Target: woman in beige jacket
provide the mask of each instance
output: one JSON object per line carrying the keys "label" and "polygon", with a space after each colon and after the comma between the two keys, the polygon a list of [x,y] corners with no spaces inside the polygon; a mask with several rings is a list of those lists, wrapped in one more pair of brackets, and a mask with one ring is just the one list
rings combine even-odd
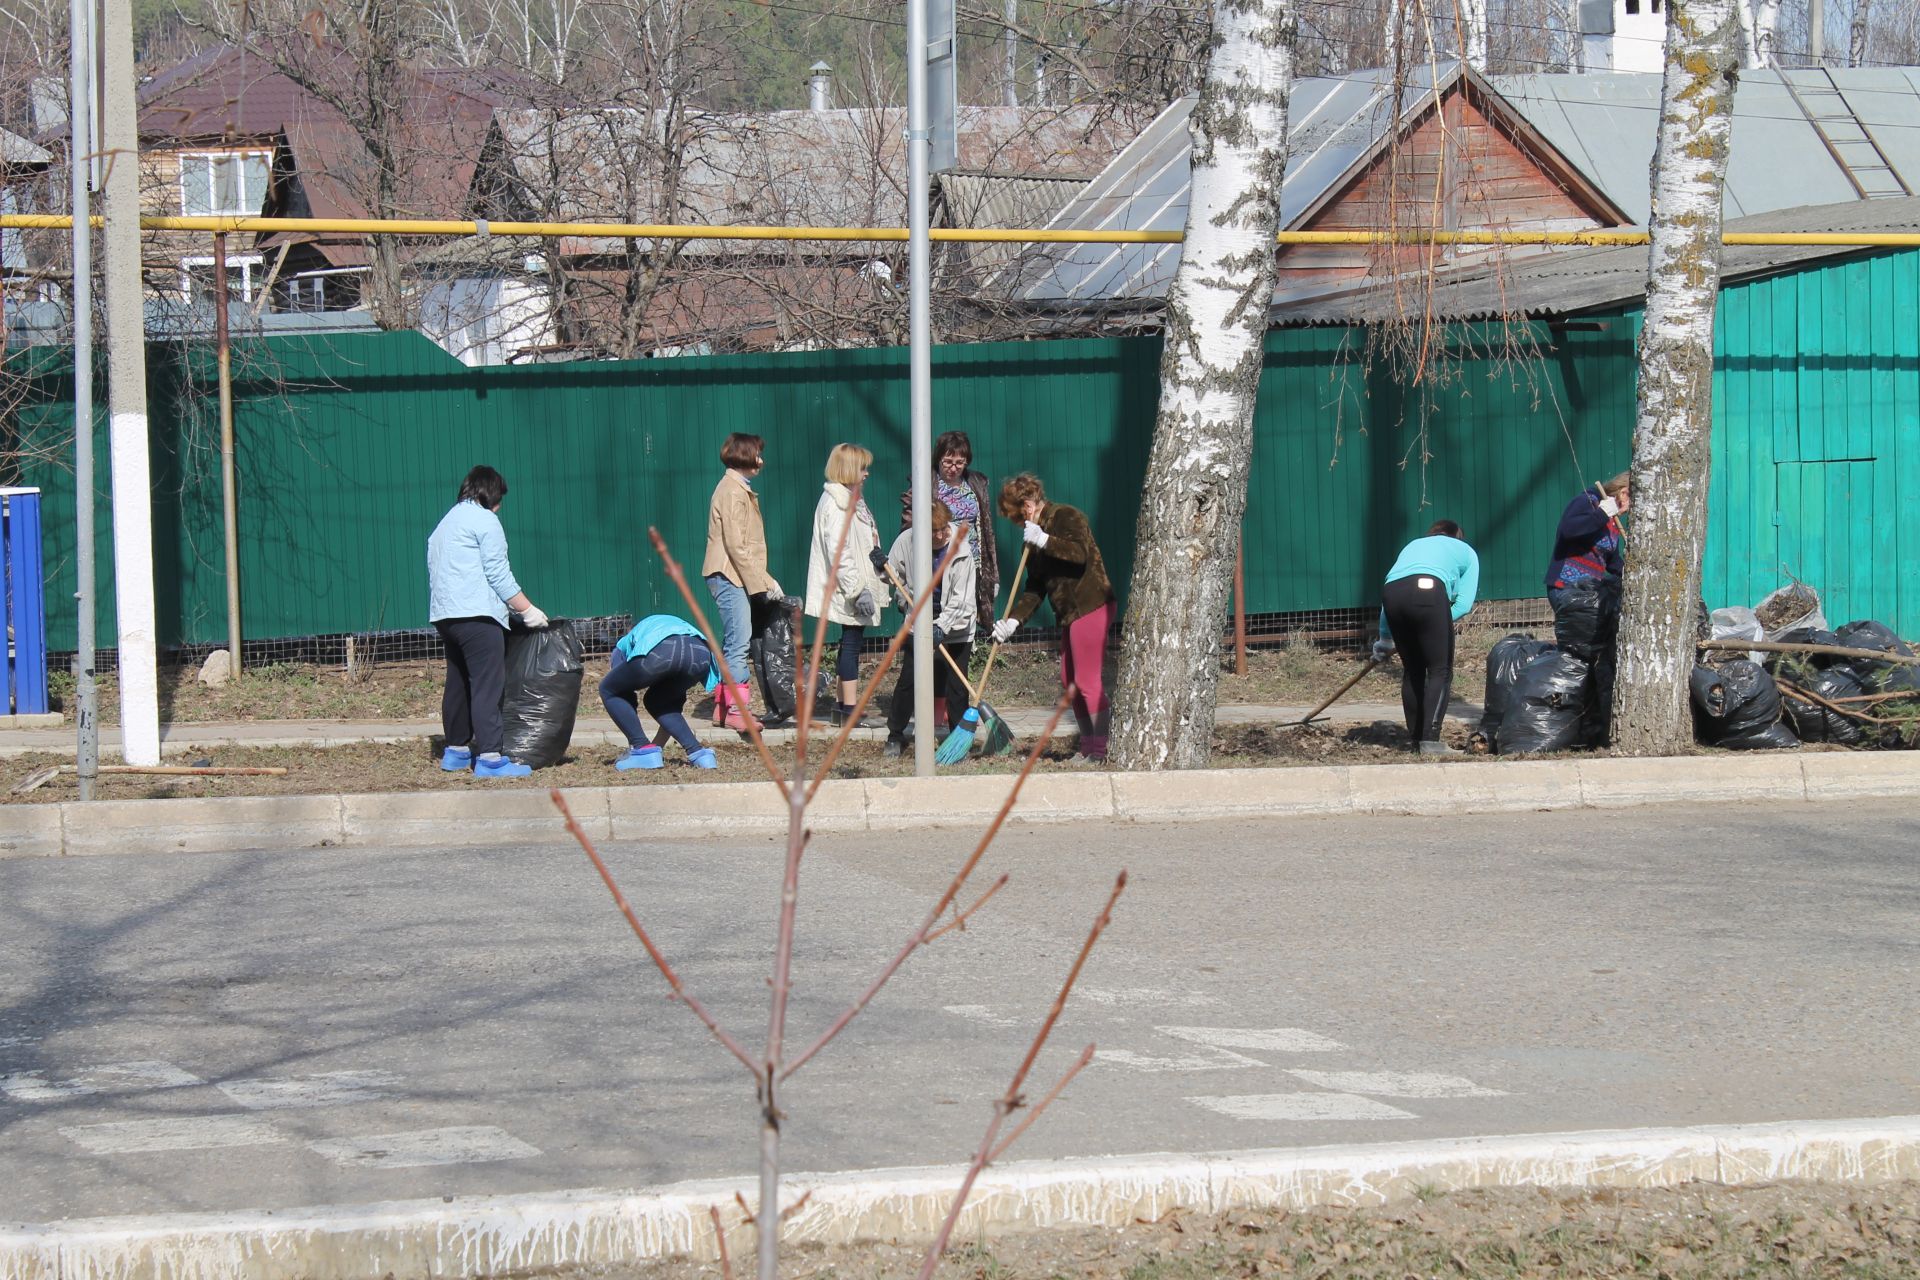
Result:
{"label": "woman in beige jacket", "polygon": [[768,571],[766,542],[758,498],[750,482],[763,466],[764,440],[758,435],[732,433],[719,451],[725,470],[710,500],[707,547],[701,571],[714,598],[721,625],[722,651],[732,683],[718,685],[715,694],[716,723],[744,732],[750,715],[751,687],[748,675],[752,596],[780,597],[781,587]]}
{"label": "woman in beige jacket", "polygon": [[[872,458],[870,450],[845,442],[834,447],[826,467],[826,483],[815,512],[810,543],[805,613],[842,625],[836,667],[840,684],[838,706],[831,720],[841,725],[850,717],[858,691],[859,656],[866,629],[877,624],[887,587],[871,561],[879,545],[876,521],[863,499],[856,498],[854,490],[866,480]],[[844,527],[847,535],[837,565],[833,559]],[[846,517],[850,503],[855,509],[850,525]]]}

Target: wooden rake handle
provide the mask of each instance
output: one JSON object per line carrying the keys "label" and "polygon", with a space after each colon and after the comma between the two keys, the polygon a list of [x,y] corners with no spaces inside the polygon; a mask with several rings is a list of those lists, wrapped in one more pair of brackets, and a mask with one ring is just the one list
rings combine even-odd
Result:
{"label": "wooden rake handle", "polygon": [[1276,727],[1303,727],[1309,725],[1323,712],[1358,684],[1377,667],[1381,665],[1382,659],[1372,659],[1355,675],[1330,696],[1317,706],[1302,720],[1283,724]]}
{"label": "wooden rake handle", "polygon": [[[1002,617],[1010,616],[1012,604],[1018,597],[1032,547],[1031,543],[1025,543],[1016,571],[1010,583],[1006,603],[1007,614]],[[969,685],[970,694],[976,707],[983,697],[986,686],[1001,646],[1000,641],[994,641],[976,693]]]}

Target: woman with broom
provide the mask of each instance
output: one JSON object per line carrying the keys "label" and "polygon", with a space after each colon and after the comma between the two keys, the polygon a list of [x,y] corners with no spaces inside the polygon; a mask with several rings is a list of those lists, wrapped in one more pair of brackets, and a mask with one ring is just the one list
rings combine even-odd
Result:
{"label": "woman with broom", "polygon": [[1442,741],[1441,732],[1449,702],[1455,655],[1454,625],[1472,609],[1478,593],[1479,559],[1456,522],[1442,519],[1433,523],[1426,535],[1407,543],[1388,572],[1382,592],[1381,634],[1372,651],[1376,663],[1398,649],[1403,665],[1403,714],[1413,749],[1422,755],[1449,756],[1462,754]]}
{"label": "woman with broom", "polygon": [[1043,598],[1051,604],[1057,621],[1064,630],[1061,652],[1061,681],[1075,690],[1071,706],[1080,732],[1076,761],[1105,762],[1108,742],[1109,704],[1104,688],[1103,665],[1107,636],[1114,614],[1114,595],[1087,517],[1079,509],[1049,501],[1041,481],[1032,473],[1022,473],[1004,483],[997,503],[1004,518],[1023,525],[1027,573],[1024,589],[1011,604],[1007,617],[993,625],[993,641],[1003,644],[1038,608]]}

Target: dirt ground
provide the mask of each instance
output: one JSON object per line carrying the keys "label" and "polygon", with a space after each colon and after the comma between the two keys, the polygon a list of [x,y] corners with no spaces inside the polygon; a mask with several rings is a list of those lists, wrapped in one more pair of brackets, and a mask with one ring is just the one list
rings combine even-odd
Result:
{"label": "dirt ground", "polygon": [[[1700,1184],[1671,1189],[1576,1193],[1521,1189],[1427,1195],[1375,1209],[1241,1212],[1215,1216],[1175,1213],[1122,1230],[1033,1233],[958,1244],[936,1273],[945,1280],[1201,1280],[1268,1276],[1318,1280],[1426,1280],[1431,1277],[1584,1280],[1640,1276],[1650,1280],[1883,1280],[1920,1276],[1920,1184],[1901,1183],[1869,1188],[1798,1184],[1739,1189]],[[914,1273],[922,1252],[894,1245],[790,1250],[781,1270],[796,1280],[890,1280]],[[567,1272],[573,1280],[717,1280],[720,1266],[677,1260],[639,1266]],[[752,1275],[750,1257],[734,1259],[736,1276]]]}
{"label": "dirt ground", "polygon": [[[375,720],[432,718],[438,716],[445,668],[438,661],[366,665],[350,676],[342,668],[288,663],[248,669],[239,680],[217,689],[200,683],[197,667],[163,667],[160,676],[160,719],[168,723],[201,723],[281,719]],[[1356,656],[1321,651],[1304,642],[1250,650],[1247,676],[1234,676],[1230,654],[1219,688],[1219,700],[1229,704],[1312,704],[1331,693],[1360,668]],[[1058,659],[1050,646],[1004,649],[989,681],[988,700],[1006,706],[1048,705],[1059,695]],[[1346,696],[1356,701],[1398,700],[1398,670],[1391,667],[1373,675]],[[601,715],[596,689],[608,666],[604,658],[587,662],[580,702],[592,714]],[[98,684],[102,724],[118,724],[118,680],[109,673]],[[1461,695],[1477,699],[1483,662],[1463,646]],[[54,709],[72,713],[74,679],[67,673],[55,673],[50,681]],[[977,678],[984,666],[986,650],[979,648],[970,675]],[[877,654],[863,662],[863,680],[878,667]],[[890,671],[882,693],[890,694],[894,678]],[[1109,654],[1109,684],[1117,654]]]}
{"label": "dirt ground", "polygon": [[[667,767],[654,771],[618,771],[611,767],[623,749],[612,745],[576,751],[557,765],[518,779],[485,780],[438,770],[436,753],[422,744],[367,744],[330,748],[222,747],[167,759],[166,763],[287,768],[285,776],[184,777],[102,774],[96,795],[111,799],[378,792],[731,782],[763,780],[768,774],[745,739],[716,749],[721,768],[702,771],[691,766],[676,746],[667,747]],[[1401,726],[1379,723],[1284,730],[1262,725],[1224,726],[1216,736],[1215,767],[1278,767],[1336,763],[1381,763],[1411,761]],[[15,795],[12,788],[45,767],[72,763],[70,754],[45,753],[0,760],[0,803],[44,803],[77,798],[77,782],[69,771],[25,794]],[[884,759],[878,742],[851,741],[830,772],[836,778],[906,776],[914,772],[911,749],[897,760]],[[942,776],[1005,773],[1018,769],[1033,742],[1018,740],[1014,754],[940,768]],[[1065,742],[1051,743],[1036,772],[1086,771],[1106,767],[1071,761],[1071,725]],[[819,762],[831,740],[831,729],[811,740],[810,759]],[[791,745],[769,747],[784,776],[792,761]],[[1465,746],[1466,729],[1456,724],[1448,728],[1453,745]]]}

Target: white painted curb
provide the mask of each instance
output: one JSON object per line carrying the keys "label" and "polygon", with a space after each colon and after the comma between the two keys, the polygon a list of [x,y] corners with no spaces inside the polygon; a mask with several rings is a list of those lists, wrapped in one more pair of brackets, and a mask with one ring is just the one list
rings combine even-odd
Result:
{"label": "white painted curb", "polygon": [[[1083,820],[1181,821],[1204,817],[1394,814],[1441,815],[1635,806],[1648,803],[1920,797],[1920,752],[1719,755],[1641,759],[1457,762],[1130,773],[1099,771],[1050,773],[1030,777],[1010,821],[1032,823]],[[166,799],[0,806],[0,858],[358,846],[519,845],[569,841],[545,790],[519,788],[379,794]],[[788,809],[767,782],[722,784],[638,784],[563,791],[583,827],[596,839],[663,839],[785,832]],[[936,826],[980,826],[999,807],[1013,781],[1011,774],[827,781],[809,811],[810,826],[819,831],[884,831]]]}
{"label": "white painted curb", "polygon": [[[1195,1211],[1382,1204],[1427,1188],[1449,1191],[1505,1186],[1662,1188],[1696,1180],[1747,1186],[1789,1179],[1864,1184],[1920,1178],[1920,1115],[1865,1120],[1526,1135],[1284,1150],[1022,1162],[989,1171],[978,1183],[956,1233],[965,1239],[1000,1231],[1125,1226],[1177,1207]],[[714,1256],[709,1206],[719,1207],[736,1250],[751,1240],[733,1195],[756,1196],[753,1180],[688,1182],[645,1191],[592,1190],[235,1213],[81,1220],[45,1225],[0,1225],[0,1275],[12,1280],[360,1280],[389,1274],[486,1276],[567,1267],[621,1264],[676,1255]],[[785,1186],[789,1202],[811,1195],[785,1226],[785,1240],[832,1245],[866,1241],[930,1241],[962,1176],[957,1167],[791,1176]]]}

